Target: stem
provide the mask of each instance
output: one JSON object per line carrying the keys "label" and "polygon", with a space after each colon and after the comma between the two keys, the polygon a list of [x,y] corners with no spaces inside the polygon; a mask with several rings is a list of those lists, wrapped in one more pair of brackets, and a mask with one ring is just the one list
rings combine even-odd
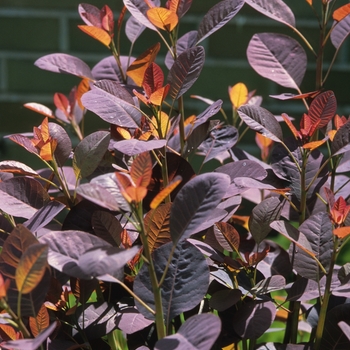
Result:
{"label": "stem", "polygon": [[117,63],[123,82],[124,83],[126,84],[126,77],[123,71],[122,66],[120,59],[119,54],[116,47],[113,39],[112,38],[110,45],[111,50],[114,57]]}
{"label": "stem", "polygon": [[316,330],[315,345],[314,349],[316,350],[320,349],[323,334],[328,305],[331,293],[331,286],[333,271],[336,259],[337,253],[338,238],[335,238],[334,243],[333,251],[330,265],[328,273],[326,279],[325,291],[322,302],[320,310],[319,318]]}
{"label": "stem", "polygon": [[181,154],[183,156],[184,156],[185,138],[184,114],[184,108],[183,101],[183,97],[181,96],[178,100],[178,105],[180,113],[179,129],[180,135]]}
{"label": "stem", "polygon": [[138,203],[135,209],[135,213],[140,224],[140,234],[141,240],[143,244],[143,251],[148,262],[148,267],[155,303],[155,307],[156,311],[155,316],[155,320],[158,338],[158,339],[162,339],[166,336],[165,327],[163,316],[163,308],[161,294],[161,289],[158,282],[153,261],[148,243],[147,235],[145,229],[144,225],[143,216],[142,203]]}

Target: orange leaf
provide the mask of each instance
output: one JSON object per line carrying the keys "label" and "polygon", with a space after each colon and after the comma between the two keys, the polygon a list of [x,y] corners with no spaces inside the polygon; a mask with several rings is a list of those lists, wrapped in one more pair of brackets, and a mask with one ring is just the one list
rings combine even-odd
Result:
{"label": "orange leaf", "polygon": [[333,230],[333,234],[339,238],[342,239],[349,235],[350,235],[350,227],[348,226],[344,227],[337,228]]}
{"label": "orange leaf", "polygon": [[302,146],[305,149],[310,149],[308,150],[312,151],[317,148],[324,144],[327,140],[328,139],[325,139],[317,141],[307,143]]}
{"label": "orange leaf", "polygon": [[150,22],[154,25],[159,28],[167,31],[170,32],[177,26],[178,22],[178,17],[176,13],[168,9],[160,7],[153,7],[147,11],[147,16]]}
{"label": "orange leaf", "polygon": [[248,231],[249,231],[249,220],[250,216],[246,216],[234,215],[231,218],[232,222],[243,227]]}
{"label": "orange leaf", "polygon": [[126,189],[126,193],[131,199],[131,201],[133,201],[137,203],[141,202],[146,196],[147,194],[147,188],[146,188],[142,186],[135,187],[131,186]]}
{"label": "orange leaf", "polygon": [[144,79],[142,84],[145,91],[148,97],[150,97],[152,93],[156,91],[162,87],[164,82],[164,75],[162,70],[156,63],[152,62],[147,68],[145,72]]}
{"label": "orange leaf", "polygon": [[4,324],[0,324],[0,337],[4,339],[2,340],[15,340],[19,339],[17,337],[18,333],[16,331],[12,326]]}
{"label": "orange leaf", "polygon": [[137,58],[133,62],[128,68],[126,74],[134,81],[136,85],[141,87],[144,79],[145,72],[148,67],[155,59],[159,51],[160,47],[160,43],[156,43],[156,44],[149,48]]}
{"label": "orange leaf", "polygon": [[67,97],[64,94],[60,93],[55,93],[54,96],[54,103],[57,109],[58,109],[64,112],[66,114],[64,115],[69,115],[69,110],[68,112],[69,106],[69,101]]}
{"label": "orange leaf", "polygon": [[331,141],[333,141],[334,138],[337,131],[335,130],[331,130],[328,132],[328,136]]}
{"label": "orange leaf", "polygon": [[49,327],[49,315],[46,307],[44,303],[40,309],[36,317],[29,317],[29,323],[30,329],[32,333],[35,337],[44,330]]}
{"label": "orange leaf", "polygon": [[37,103],[27,103],[23,105],[25,107],[36,112],[41,114],[47,117],[54,118],[54,116],[52,110],[45,106],[41,104]]}
{"label": "orange leaf", "polygon": [[338,22],[345,18],[349,13],[350,15],[350,5],[349,3],[342,6],[333,12],[333,19]]}
{"label": "orange leaf", "polygon": [[40,131],[43,141],[46,142],[50,139],[49,127],[48,122],[48,118],[45,118],[42,123],[41,126]]}
{"label": "orange leaf", "polygon": [[262,160],[266,161],[268,157],[271,149],[274,143],[273,140],[269,139],[265,137],[261,134],[260,133],[256,133],[256,135],[255,139],[256,143],[260,149],[261,151],[261,156]]}
{"label": "orange leaf", "polygon": [[309,5],[312,6],[312,1],[314,0],[306,0]]}
{"label": "orange leaf", "polygon": [[239,107],[247,102],[248,96],[248,90],[245,84],[241,83],[238,83],[231,88],[229,88],[229,95],[231,102],[235,109],[239,108]]}
{"label": "orange leaf", "polygon": [[175,13],[177,13],[178,8],[180,4],[180,1],[182,0],[169,0],[167,3],[167,8],[168,6],[169,10]]}
{"label": "orange leaf", "polygon": [[10,279],[7,279],[5,282],[1,273],[0,275],[0,299],[1,299],[7,296],[7,291],[9,287],[10,283]]}
{"label": "orange leaf", "polygon": [[85,108],[82,103],[81,100],[82,95],[88,91],[90,90],[90,88],[89,79],[85,78],[83,79],[82,79],[78,86],[76,93],[76,97],[78,104],[81,109],[83,109]]}
{"label": "orange leaf", "polygon": [[172,182],[158,193],[153,199],[150,204],[150,208],[152,209],[156,209],[163,201],[166,197],[170,195],[173,190],[181,183],[182,179],[180,176],[176,176]]}
{"label": "orange leaf", "polygon": [[93,26],[83,25],[77,25],[79,26],[77,27],[90,36],[99,41],[103,44],[109,48],[109,46],[111,42],[111,38],[110,36],[104,29]]}
{"label": "orange leaf", "polygon": [[121,233],[121,242],[125,249],[131,248],[132,246],[132,240],[131,240],[129,235],[126,229],[124,229]]}
{"label": "orange leaf", "polygon": [[131,139],[131,135],[129,131],[126,129],[120,127],[116,127],[117,131],[124,140],[128,140]]}
{"label": "orange leaf", "polygon": [[290,120],[287,114],[283,113],[281,114],[283,115],[281,115],[287,125],[292,132],[295,138],[297,139],[299,137],[299,133],[295,127]]}
{"label": "orange leaf", "polygon": [[149,152],[144,152],[137,156],[134,160],[131,167],[130,174],[131,178],[136,186],[137,187],[141,186],[146,187],[148,186],[151,180],[152,174],[152,162],[151,157]]}
{"label": "orange leaf", "polygon": [[160,106],[167,95],[170,88],[170,86],[168,83],[166,86],[162,87],[151,94],[150,98],[149,99],[152,104],[156,106]]}
{"label": "orange leaf", "polygon": [[[152,123],[150,123],[150,130],[154,136],[158,138],[159,137],[165,138],[169,130],[170,126],[170,122],[169,117],[165,112],[161,111],[161,114],[157,116],[160,118],[160,126],[161,130],[159,130],[159,125],[155,117],[152,117]],[[156,125],[157,127],[157,128],[155,127]]]}

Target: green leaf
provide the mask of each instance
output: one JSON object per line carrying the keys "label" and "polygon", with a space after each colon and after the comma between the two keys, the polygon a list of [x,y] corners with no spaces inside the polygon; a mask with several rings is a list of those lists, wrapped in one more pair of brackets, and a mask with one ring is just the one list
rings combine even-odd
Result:
{"label": "green leaf", "polygon": [[98,131],[89,135],[82,140],[77,146],[74,153],[73,162],[73,168],[77,179],[86,177],[92,174],[99,164],[108,148],[110,137],[110,133],[105,131]]}
{"label": "green leaf", "polygon": [[22,294],[26,294],[31,292],[40,282],[43,276],[48,265],[47,263],[48,249],[47,245],[38,243],[30,246],[22,255],[16,270],[15,279],[17,288]]}

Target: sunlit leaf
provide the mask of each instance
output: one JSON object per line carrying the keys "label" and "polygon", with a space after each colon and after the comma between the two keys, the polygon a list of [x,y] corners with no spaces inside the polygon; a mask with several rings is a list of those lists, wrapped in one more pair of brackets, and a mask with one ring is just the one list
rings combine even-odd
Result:
{"label": "sunlit leaf", "polygon": [[166,197],[168,197],[177,186],[182,182],[182,178],[179,178],[175,177],[175,179],[167,186],[158,193],[153,199],[150,204],[150,208],[152,209],[156,209],[163,201]]}
{"label": "sunlit leaf", "polygon": [[224,0],[219,2],[210,9],[204,16],[199,26],[197,37],[197,44],[202,41],[213,33],[219,29],[232,19],[239,11],[244,4],[244,0]]}
{"label": "sunlit leaf", "polygon": [[34,244],[29,247],[22,255],[16,270],[16,274],[15,277],[17,289],[23,294],[30,293],[40,282],[44,274],[47,267],[47,263],[48,249],[47,245],[43,244]]}
{"label": "sunlit leaf", "polygon": [[346,4],[337,9],[333,12],[333,18],[334,20],[339,22],[340,21],[348,15],[350,14],[350,4]]}
{"label": "sunlit leaf", "polygon": [[[7,301],[12,310],[17,310],[19,297],[19,292],[16,285],[16,270],[21,261],[21,257],[32,245],[39,246],[33,250],[41,250],[40,245],[38,245],[38,241],[32,233],[27,228],[22,225],[18,225],[10,234],[4,243],[0,258],[0,270],[5,280],[10,279],[10,285],[7,294]],[[21,312],[22,316],[35,316],[44,302],[47,291],[49,287],[50,273],[47,268],[46,271],[38,286],[29,294],[22,294],[21,299]],[[46,260],[45,265],[47,266]],[[38,259],[40,259],[37,254]]]}
{"label": "sunlit leaf", "polygon": [[27,108],[43,115],[47,117],[54,118],[54,116],[52,110],[45,106],[39,103],[34,103],[34,102],[32,103],[27,103],[23,105],[23,106]]}
{"label": "sunlit leaf", "polygon": [[178,22],[178,17],[176,13],[168,9],[160,7],[153,7],[147,11],[147,16],[151,23],[157,27],[166,31],[171,32],[177,26]]}
{"label": "sunlit leaf", "polygon": [[[290,25],[290,26],[295,27],[295,18],[293,13],[291,9],[281,0],[245,0],[245,2],[256,10],[268,17],[269,17],[279,22]],[[306,0],[309,1],[313,0]]]}
{"label": "sunlit leaf", "polygon": [[134,160],[131,167],[130,174],[131,177],[136,186],[140,186],[147,187],[149,184],[151,179],[152,173],[152,162],[151,157],[149,152],[144,152],[137,156]]}
{"label": "sunlit leaf", "polygon": [[143,81],[146,70],[150,64],[154,61],[159,51],[160,47],[160,43],[156,43],[148,49],[133,61],[133,63],[129,66],[127,70],[127,74],[138,86],[142,86]]}
{"label": "sunlit leaf", "polygon": [[270,33],[260,33],[254,35],[250,41],[247,50],[247,57],[250,64],[255,71],[262,76],[275,82],[284,87],[298,90],[305,74],[307,62],[307,56],[302,46],[294,39],[286,35]]}
{"label": "sunlit leaf", "polygon": [[242,105],[246,103],[248,96],[248,90],[245,84],[243,83],[238,83],[231,88],[229,88],[229,94],[231,102],[236,109],[240,107]]}
{"label": "sunlit leaf", "polygon": [[49,323],[50,319],[49,314],[45,305],[46,304],[43,304],[38,313],[36,317],[29,317],[29,323],[30,329],[35,338],[36,337],[43,331],[49,327]]}
{"label": "sunlit leaf", "polygon": [[111,37],[110,36],[104,29],[93,26],[85,25],[78,25],[78,28],[93,38],[99,41],[104,45],[108,47],[109,47],[111,41]]}
{"label": "sunlit leaf", "polygon": [[179,98],[187,91],[188,91],[198,78],[202,69],[204,65],[205,57],[205,52],[203,46],[195,46],[195,47],[188,49],[178,56],[170,70],[167,81],[170,85],[170,95],[174,100]]}
{"label": "sunlit leaf", "polygon": [[333,230],[333,234],[339,238],[342,239],[348,236],[349,234],[350,236],[350,227],[348,226],[344,227],[337,228]]}
{"label": "sunlit leaf", "polygon": [[163,101],[166,97],[170,89],[170,85],[168,83],[166,86],[162,87],[156,91],[151,94],[150,99],[149,99],[152,104],[156,106],[161,106],[161,105]]}
{"label": "sunlit leaf", "polygon": [[291,121],[289,117],[286,113],[282,113],[281,115],[283,119],[293,134],[296,139],[299,138],[300,134],[298,130],[296,129],[294,125]]}
{"label": "sunlit leaf", "polygon": [[144,224],[147,235],[147,238],[150,250],[152,251],[157,248],[166,243],[171,241],[170,230],[170,217],[171,203],[167,203],[157,207],[157,208],[148,212],[144,219]]}
{"label": "sunlit leaf", "polygon": [[[123,0],[124,4],[127,8],[128,10],[131,14],[138,22],[152,30],[158,31],[157,30],[157,29],[149,20],[146,15],[147,11],[150,7],[146,1],[142,0]],[[159,6],[159,1],[157,5],[155,6]]]}
{"label": "sunlit leaf", "polygon": [[312,150],[316,149],[322,145],[328,140],[326,139],[322,139],[324,140],[310,142],[305,144],[304,143],[302,147],[305,149],[309,149],[310,151],[314,151]]}

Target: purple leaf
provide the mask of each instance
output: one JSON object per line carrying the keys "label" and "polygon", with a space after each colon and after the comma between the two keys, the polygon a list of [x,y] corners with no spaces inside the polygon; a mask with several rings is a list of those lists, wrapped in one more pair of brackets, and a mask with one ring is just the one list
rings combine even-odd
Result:
{"label": "purple leaf", "polygon": [[35,147],[29,138],[23,135],[19,134],[15,134],[7,136],[9,139],[23,147],[25,149],[30,153],[38,155],[39,153],[38,149]]}
{"label": "purple leaf", "polygon": [[118,201],[112,193],[103,187],[95,183],[87,183],[77,186],[76,192],[84,198],[104,208],[106,208],[112,211],[116,211],[120,210]]}
{"label": "purple leaf", "polygon": [[199,25],[198,33],[197,38],[197,44],[218,30],[233,18],[239,11],[244,4],[245,0],[223,0],[218,3],[211,8],[205,15]]}
{"label": "purple leaf", "polygon": [[[209,284],[209,269],[204,255],[194,246],[186,241],[181,241],[176,247],[169,264],[168,260],[173,248],[172,242],[164,244],[153,252],[154,266],[158,281],[168,266],[164,281],[161,286],[161,290],[163,309],[165,322],[169,324],[173,318],[181,313],[192,309],[199,304],[207,292]],[[150,306],[154,311],[155,307],[154,296],[150,280],[148,266],[144,263],[134,281],[134,290],[140,298]],[[155,318],[136,300],[135,299],[136,306],[141,313],[148,318]]]}
{"label": "purple leaf", "polygon": [[[78,307],[75,314],[77,319],[77,323],[80,329],[84,330],[85,335],[89,340],[98,339],[117,328],[115,320],[117,313],[117,311],[114,304],[105,302],[94,302]],[[73,331],[73,336],[77,334],[78,330],[74,328]]]}
{"label": "purple leaf", "polygon": [[57,141],[57,146],[54,152],[55,159],[60,167],[62,167],[67,159],[68,159],[71,153],[72,149],[72,144],[70,139],[67,133],[64,128],[59,125],[55,123],[49,123],[49,132],[51,137]]}
{"label": "purple leaf", "polygon": [[120,246],[121,242],[121,235],[123,228],[120,223],[114,215],[106,211],[98,210],[93,213],[91,220],[92,225],[94,229],[94,232],[98,237],[103,239],[109,243],[113,246]]}
{"label": "purple leaf", "polygon": [[241,305],[234,319],[233,327],[237,334],[244,339],[256,339],[265,333],[266,331],[271,325],[275,317],[276,312],[276,308],[273,302],[269,301],[265,302],[252,301]]}
{"label": "purple leaf", "polygon": [[218,173],[206,173],[198,176],[186,183],[178,193],[173,203],[170,219],[170,232],[173,242],[176,242],[187,238],[198,231],[198,226],[205,222],[207,217],[211,211],[217,207],[224,195],[229,184],[229,178],[227,175]]}
{"label": "purple leaf", "polygon": [[281,201],[276,197],[271,197],[263,200],[263,201],[253,208],[251,215],[249,219],[249,229],[256,243],[259,244],[265,239],[271,230],[270,223],[274,221],[279,219],[281,207]]}
{"label": "purple leaf", "polygon": [[281,0],[245,0],[245,2],[259,12],[270,18],[283,23],[290,26],[295,27],[295,18],[293,13],[291,9]]}
{"label": "purple leaf", "polygon": [[[197,37],[197,31],[193,30],[185,34],[177,40],[176,47],[176,51],[177,55],[179,55],[188,49],[195,46],[196,41]],[[165,64],[168,69],[170,70],[174,62],[174,60],[170,52],[167,52],[165,60]]]}
{"label": "purple leaf", "polygon": [[103,246],[101,247],[93,248],[86,252],[78,258],[78,264],[82,272],[93,277],[95,277],[101,280],[104,280],[103,275],[110,275],[118,279],[122,279],[124,275],[124,267],[139,251],[141,247],[135,246],[129,249],[122,249],[117,247],[109,246]]}
{"label": "purple leaf", "polygon": [[101,28],[101,11],[95,6],[86,3],[82,3],[78,5],[78,12],[81,18],[87,25]]}
{"label": "purple leaf", "polygon": [[149,151],[156,149],[163,148],[166,144],[166,140],[154,140],[144,141],[135,139],[131,139],[129,140],[125,140],[114,142],[112,142],[112,147],[116,150],[124,154],[129,156],[133,156],[144,152]]}
{"label": "purple leaf", "polygon": [[133,97],[127,89],[126,89],[117,81],[108,80],[104,79],[105,80],[100,80],[95,82],[93,86],[100,90],[101,90],[110,94],[126,102],[131,105],[135,105],[135,101],[134,101]]}
{"label": "purple leaf", "polygon": [[350,150],[350,121],[349,121],[339,128],[339,129],[336,133],[332,143],[331,144],[331,148],[333,156],[342,154]]}
{"label": "purple leaf", "polygon": [[42,207],[50,200],[50,198],[47,192],[39,182],[31,178],[23,177],[16,177],[0,182],[0,209],[10,215],[29,219]]}
{"label": "purple leaf", "polygon": [[206,140],[202,142],[198,148],[198,154],[201,154],[205,156],[204,163],[214,158],[219,154],[229,149],[235,145],[238,139],[238,130],[234,127],[230,125],[225,125],[215,129],[211,131],[209,136]]}
{"label": "purple leaf", "polygon": [[250,41],[247,50],[247,57],[250,64],[255,71],[262,76],[275,82],[284,87],[295,89],[299,91],[299,87],[303,79],[306,69],[307,61],[307,57],[305,52],[301,45],[294,39],[286,35],[270,33],[262,33],[258,34],[255,34]]}
{"label": "purple leaf", "polygon": [[179,55],[170,69],[167,81],[170,85],[170,89],[169,93],[171,97],[175,100],[182,96],[186,91],[188,91],[198,78],[202,69],[204,65],[205,57],[205,52],[203,46],[195,46],[185,51]]}
{"label": "purple leaf", "polygon": [[243,105],[238,109],[238,113],[240,117],[247,125],[251,129],[276,142],[281,142],[283,138],[282,130],[280,124],[276,119],[274,115],[267,110],[261,107],[253,105]]}
{"label": "purple leaf", "polygon": [[64,204],[57,201],[52,200],[45,205],[40,209],[28,220],[23,223],[23,225],[27,227],[31,232],[35,232],[46,225],[59,213],[65,208]]}
{"label": "purple leaf", "polygon": [[133,16],[130,16],[128,20],[126,21],[125,32],[126,35],[130,42],[133,44],[135,43],[137,39],[142,33],[145,30],[146,26],[145,26]]}
{"label": "purple leaf", "polygon": [[84,273],[81,269],[78,262],[80,257],[91,249],[96,249],[100,247],[111,247],[111,245],[102,239],[88,233],[81,231],[68,230],[66,231],[51,231],[39,238],[39,242],[48,244],[49,250],[48,263],[57,270],[67,274],[67,275],[78,278],[87,279],[91,279],[92,275],[88,272]]}
{"label": "purple leaf", "polygon": [[[333,248],[333,243],[332,224],[327,212],[320,212],[311,216],[300,225],[299,231],[303,233],[309,242],[312,250],[315,253],[316,257],[326,270],[327,271],[330,265]],[[304,267],[306,271],[302,274],[303,276],[316,281],[324,275],[315,262],[312,266],[310,265]],[[305,252],[298,250],[295,254],[296,263],[302,265],[302,260],[305,260],[303,256]],[[298,271],[301,270],[295,267]]]}
{"label": "purple leaf", "polygon": [[105,131],[98,131],[91,134],[86,137],[79,143],[75,149],[73,159],[73,166],[75,174],[77,179],[86,177],[92,174],[94,170],[95,170],[105,154],[108,148],[110,137],[110,133]]}
{"label": "purple leaf", "polygon": [[[220,318],[212,314],[198,314],[187,319],[184,324],[182,324],[177,333],[166,337],[158,341],[155,346],[155,350],[187,350],[193,349],[210,350],[214,344],[220,333],[221,327],[221,323]],[[177,347],[173,347],[175,343]]]}
{"label": "purple leaf", "polygon": [[213,294],[209,301],[209,306],[214,309],[220,312],[225,310],[236,304],[240,301],[241,301],[242,292],[238,289],[225,289],[217,291]]}
{"label": "purple leaf", "polygon": [[214,171],[224,173],[230,176],[232,182],[235,178],[242,177],[248,177],[253,178],[258,180],[262,180],[266,178],[267,174],[266,170],[259,164],[254,161],[248,160],[237,160],[237,161],[229,163],[219,167]]}
{"label": "purple leaf", "polygon": [[284,289],[286,284],[286,281],[284,277],[280,275],[274,275],[258,282],[251,290],[252,293],[260,295],[265,294],[271,293],[271,292]]}
{"label": "purple leaf", "polygon": [[349,35],[350,33],[350,14],[349,14],[344,18],[340,21],[341,22],[336,23],[332,29],[330,37],[332,43],[335,47],[338,50]]}
{"label": "purple leaf", "polygon": [[19,350],[37,350],[40,346],[40,345],[46,341],[49,336],[50,336],[57,326],[57,322],[54,322],[47,328],[36,337],[33,339],[25,339],[13,340],[1,343],[1,347],[5,349],[11,349],[15,348]]}
{"label": "purple leaf", "polygon": [[70,74],[78,76],[82,78],[87,78],[92,80],[94,79],[92,75],[91,71],[88,65],[84,62],[78,58],[67,54],[55,53],[57,54],[50,54],[42,57],[35,61],[35,65],[41,69],[46,70],[57,73],[63,73]]}
{"label": "purple leaf", "polygon": [[105,91],[96,88],[89,91],[82,96],[82,102],[85,107],[99,116],[100,118],[109,123],[128,128],[137,128],[140,123],[141,119],[141,114],[137,107],[133,104],[131,104]]}
{"label": "purple leaf", "polygon": [[133,305],[129,307],[124,307],[119,310],[115,319],[118,328],[127,334],[132,334],[147,327],[153,323],[154,321],[148,319],[143,316]]}
{"label": "purple leaf", "polygon": [[[92,74],[95,80],[110,80],[114,81],[123,82],[123,78],[121,74],[118,66],[114,57],[115,56],[108,56],[97,63],[92,69]],[[132,63],[135,59],[134,57],[120,56],[122,67],[124,73],[124,77],[127,69],[128,65]],[[129,77],[128,80],[132,80]]]}
{"label": "purple leaf", "polygon": [[9,173],[20,173],[24,175],[38,176],[37,175],[39,174],[37,172],[25,164],[20,162],[14,161],[8,160],[10,161],[1,161],[0,164],[0,173],[4,172]]}
{"label": "purple leaf", "polygon": [[340,321],[338,324],[338,325],[350,342],[350,325],[343,321]]}

